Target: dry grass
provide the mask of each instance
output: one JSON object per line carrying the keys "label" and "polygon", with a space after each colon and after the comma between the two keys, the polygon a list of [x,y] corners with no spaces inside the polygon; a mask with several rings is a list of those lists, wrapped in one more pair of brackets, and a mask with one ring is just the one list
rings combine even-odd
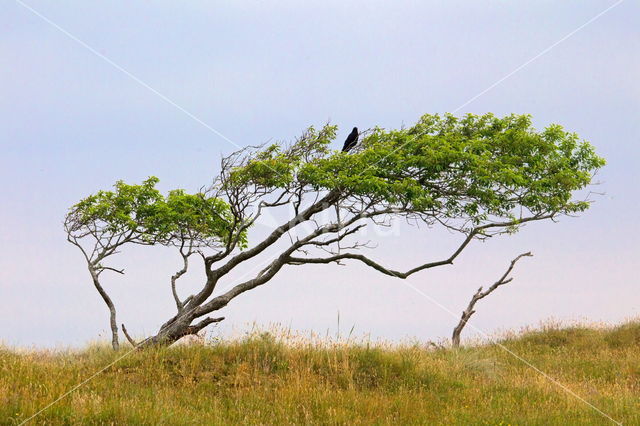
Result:
{"label": "dry grass", "polygon": [[[242,340],[133,352],[36,418],[34,424],[448,424],[612,424],[605,417],[561,389],[493,343],[458,350],[410,345],[375,345],[302,339],[276,333],[256,333]],[[632,322],[614,328],[552,327],[504,338],[501,343],[559,381],[613,418],[626,424],[640,424],[640,323]],[[0,348],[0,424],[18,424],[78,383],[126,352],[114,353],[104,346],[95,345],[78,352],[21,352]]]}

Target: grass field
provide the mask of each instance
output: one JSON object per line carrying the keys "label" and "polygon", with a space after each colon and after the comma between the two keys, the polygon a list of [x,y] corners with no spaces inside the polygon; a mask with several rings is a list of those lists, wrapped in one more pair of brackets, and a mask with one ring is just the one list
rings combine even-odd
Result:
{"label": "grass field", "polygon": [[[458,349],[425,347],[418,345],[368,345],[364,343],[314,343],[277,337],[273,334],[263,333],[235,341],[132,352],[32,420],[32,424],[377,424],[488,424],[492,425],[609,424],[613,422],[496,345],[490,344]],[[551,327],[500,340],[501,344],[551,376],[614,419],[628,425],[640,424],[640,322],[631,322],[614,328]],[[0,348],[0,424],[19,424],[68,390],[128,351],[113,352],[105,346],[95,345],[80,351],[58,352],[27,352]]]}

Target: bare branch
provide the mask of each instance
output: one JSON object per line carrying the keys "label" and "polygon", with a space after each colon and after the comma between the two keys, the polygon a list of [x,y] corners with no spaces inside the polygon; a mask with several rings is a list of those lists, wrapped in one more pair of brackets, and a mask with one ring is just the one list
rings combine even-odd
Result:
{"label": "bare branch", "polygon": [[183,236],[181,245],[179,251],[183,260],[183,267],[173,275],[171,277],[171,288],[175,303],[179,312],[183,310],[184,306],[177,293],[176,286],[176,281],[183,275],[187,272],[188,268],[188,259],[191,254],[193,254],[191,242],[188,250],[186,253],[183,251],[185,242]]}
{"label": "bare branch", "polygon": [[481,299],[487,296],[497,289],[498,287],[506,284],[512,281],[514,278],[507,278],[513,269],[516,263],[523,257],[528,257],[533,256],[531,252],[521,254],[514,259],[513,259],[505,273],[490,287],[485,292],[481,286],[473,296],[466,309],[462,313],[460,321],[453,331],[452,338],[452,345],[457,348],[460,344],[460,336],[463,329],[472,315],[476,312],[474,309],[476,303]]}
{"label": "bare branch", "polygon": [[123,322],[121,325],[123,333],[129,342],[133,347],[137,347],[138,345],[139,344],[135,342],[128,333],[128,332]]}
{"label": "bare branch", "polygon": [[206,327],[211,324],[216,323],[223,321],[226,317],[222,317],[212,318],[208,317],[193,326],[196,333],[200,331]]}
{"label": "bare branch", "polygon": [[498,228],[503,228],[535,220],[540,220],[552,217],[554,215],[542,215],[529,217],[507,222],[500,222],[483,225],[472,229],[464,240],[454,252],[447,258],[442,260],[426,263],[413,268],[405,272],[397,271],[386,267],[361,254],[347,253],[343,253],[328,257],[320,258],[303,258],[288,256],[286,258],[286,263],[298,265],[307,264],[325,264],[347,259],[357,260],[384,274],[399,278],[404,279],[417,272],[439,266],[451,264],[474,238],[480,235],[487,235],[483,233],[489,229]]}
{"label": "bare branch", "polygon": [[99,265],[95,268],[98,270],[98,273],[102,272],[104,270],[109,270],[120,274],[124,274],[124,269],[116,269],[111,267]]}

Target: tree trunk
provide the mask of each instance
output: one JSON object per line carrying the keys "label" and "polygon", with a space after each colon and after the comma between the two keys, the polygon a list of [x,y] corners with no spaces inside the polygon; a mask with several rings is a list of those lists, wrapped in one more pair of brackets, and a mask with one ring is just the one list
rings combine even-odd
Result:
{"label": "tree trunk", "polygon": [[114,305],[111,299],[105,291],[101,285],[99,281],[99,275],[97,271],[89,264],[89,271],[92,277],[93,283],[96,288],[107,306],[110,312],[110,325],[112,337],[112,345],[113,349],[117,351],[119,349],[118,328],[116,318],[116,310]]}
{"label": "tree trunk", "polygon": [[156,335],[146,339],[138,345],[141,347],[146,347],[169,346],[188,334],[194,334],[194,332],[190,330],[190,322],[185,319],[180,319],[176,318],[171,322],[162,326]]}
{"label": "tree trunk", "polygon": [[194,319],[194,315],[188,311],[183,311],[161,326],[160,329],[156,335],[146,339],[138,344],[137,347],[143,348],[147,347],[168,346],[176,342],[183,337],[189,335],[195,335],[209,325],[224,320],[224,317],[212,318],[208,317],[195,324],[191,324]]}

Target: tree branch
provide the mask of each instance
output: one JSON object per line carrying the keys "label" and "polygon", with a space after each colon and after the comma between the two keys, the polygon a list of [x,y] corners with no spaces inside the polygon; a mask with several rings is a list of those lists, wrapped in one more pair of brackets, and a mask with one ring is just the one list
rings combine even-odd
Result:
{"label": "tree branch", "polygon": [[183,267],[173,275],[171,277],[171,288],[172,292],[177,308],[178,312],[182,311],[184,307],[183,303],[180,299],[177,293],[176,286],[176,281],[183,275],[187,272],[188,268],[188,258],[192,253],[192,249],[191,245],[187,253],[183,253],[184,243],[184,239],[183,239],[179,250],[183,260]]}
{"label": "tree branch", "polygon": [[476,303],[481,299],[487,296],[497,289],[498,287],[506,284],[512,281],[514,278],[507,278],[513,269],[516,263],[523,257],[528,257],[533,256],[531,252],[521,254],[511,261],[510,265],[504,274],[490,287],[485,292],[481,286],[473,296],[466,309],[462,313],[460,321],[453,331],[452,338],[452,345],[455,347],[459,347],[460,343],[460,334],[470,318],[476,311],[474,309]]}
{"label": "tree branch", "polygon": [[229,272],[239,264],[258,255],[277,241],[289,230],[312,217],[314,215],[326,209],[340,197],[339,191],[335,190],[329,192],[327,195],[307,208],[302,212],[284,224],[278,227],[261,242],[252,248],[238,254],[229,260],[222,267],[207,272],[208,278],[204,288],[189,302],[193,306],[197,306],[204,302],[212,293],[218,280]]}
{"label": "tree branch", "polygon": [[506,222],[493,223],[480,226],[472,229],[464,240],[456,250],[447,258],[442,260],[426,263],[413,268],[405,272],[393,270],[386,267],[361,254],[347,253],[343,253],[328,257],[320,258],[306,258],[287,256],[286,263],[298,265],[307,264],[325,264],[339,261],[345,259],[350,259],[357,260],[384,274],[399,278],[404,279],[417,272],[427,269],[452,263],[473,239],[478,235],[483,235],[484,231],[494,228],[503,228],[535,220],[541,220],[552,217],[553,215],[548,215],[534,216]]}
{"label": "tree branch", "polygon": [[124,269],[118,269],[106,266],[98,265],[96,268],[96,269],[99,275],[103,270],[108,270],[124,275]]}
{"label": "tree branch", "polygon": [[192,334],[196,334],[209,325],[213,323],[217,323],[222,321],[226,318],[225,317],[221,317],[213,318],[207,317],[198,323],[194,325],[187,327],[185,335]]}
{"label": "tree branch", "polygon": [[129,342],[133,347],[137,347],[138,345],[139,344],[135,342],[128,333],[128,332],[123,322],[121,325],[123,333]]}

